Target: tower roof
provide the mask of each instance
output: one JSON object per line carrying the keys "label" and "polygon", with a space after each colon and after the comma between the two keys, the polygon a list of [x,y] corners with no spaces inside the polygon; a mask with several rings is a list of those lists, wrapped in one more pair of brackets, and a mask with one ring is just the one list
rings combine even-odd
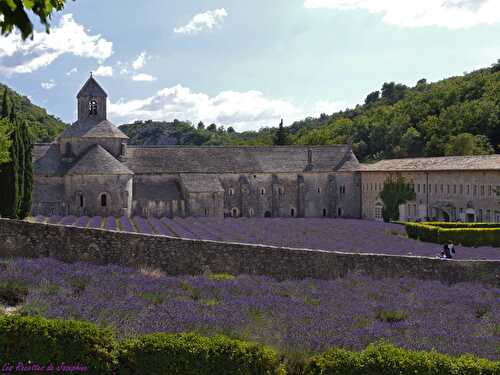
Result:
{"label": "tower roof", "polygon": [[69,175],[123,175],[134,174],[128,168],[115,158],[100,145],[94,145],[86,152],[66,174]]}
{"label": "tower roof", "polygon": [[73,124],[65,129],[59,138],[73,138],[77,137],[82,138],[112,138],[129,139],[126,135],[108,120],[104,120],[99,122],[93,121],[91,119],[87,119],[83,121],[78,121]]}
{"label": "tower roof", "polygon": [[103,97],[107,97],[107,94],[103,89],[93,77],[91,72],[91,75],[79,92],[78,91],[77,98],[88,96],[92,96],[95,97],[99,96]]}

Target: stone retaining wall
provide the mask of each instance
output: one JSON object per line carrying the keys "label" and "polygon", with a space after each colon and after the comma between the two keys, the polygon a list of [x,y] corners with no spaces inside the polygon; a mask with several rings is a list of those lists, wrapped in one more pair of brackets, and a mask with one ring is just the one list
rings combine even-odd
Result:
{"label": "stone retaining wall", "polygon": [[249,274],[269,275],[279,279],[304,278],[332,279],[343,276],[351,272],[369,275],[376,277],[414,277],[439,280],[448,283],[475,281],[500,286],[500,261],[468,260],[464,261],[405,256],[342,253],[302,249],[294,249],[260,245],[182,239],[153,235],[135,234],[95,229],[79,228],[4,219],[0,219],[0,256],[32,257],[49,256],[66,262],[86,261],[98,264],[119,264],[125,266],[148,266],[160,269],[171,275],[190,274],[199,274],[209,270],[214,273]]}

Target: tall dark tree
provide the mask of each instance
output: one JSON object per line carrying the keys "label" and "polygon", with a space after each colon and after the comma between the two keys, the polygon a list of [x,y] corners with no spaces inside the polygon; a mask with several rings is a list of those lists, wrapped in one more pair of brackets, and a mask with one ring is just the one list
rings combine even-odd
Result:
{"label": "tall dark tree", "polygon": [[281,119],[278,130],[277,130],[273,140],[274,145],[287,145],[288,143],[288,133],[287,129],[284,128],[283,123],[283,119]]}
{"label": "tall dark tree", "polygon": [[365,105],[369,105],[369,104],[377,102],[380,98],[380,93],[379,91],[375,91],[369,94],[368,95],[365,100]]}
{"label": "tall dark tree", "polygon": [[382,212],[382,215],[385,222],[399,220],[399,206],[408,201],[415,199],[416,195],[403,176],[399,175],[395,178],[389,176],[384,183],[383,189],[380,193],[380,197],[384,205]]}
{"label": "tall dark tree", "polygon": [[20,130],[22,134],[23,144],[23,157],[24,161],[23,176],[23,184],[22,199],[18,212],[18,217],[23,219],[29,215],[31,211],[32,199],[33,177],[33,173],[32,154],[33,144],[29,133],[29,129],[24,121],[20,125]]}

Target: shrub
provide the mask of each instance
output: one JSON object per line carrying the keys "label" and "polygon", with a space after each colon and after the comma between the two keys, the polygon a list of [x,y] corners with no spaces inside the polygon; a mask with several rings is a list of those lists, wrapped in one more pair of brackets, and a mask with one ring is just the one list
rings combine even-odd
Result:
{"label": "shrub", "polygon": [[0,302],[9,306],[16,306],[24,301],[29,292],[28,285],[22,282],[10,281],[0,282]]}
{"label": "shrub", "polygon": [[194,334],[171,334],[157,333],[144,336],[137,339],[124,341],[120,345],[118,356],[120,374],[139,374],[143,375],[163,373],[168,374],[200,374],[278,374],[282,371],[277,353],[270,349],[260,345],[249,343],[220,336],[204,337]]}
{"label": "shrub", "polygon": [[111,374],[113,365],[115,345],[114,337],[111,331],[98,328],[94,324],[68,320],[49,320],[39,317],[0,316],[0,357],[3,363],[17,364],[19,361],[25,364],[29,361],[46,367],[50,363],[55,366],[62,364],[87,366],[87,373],[96,374]]}
{"label": "shrub", "polygon": [[386,343],[370,344],[363,352],[353,352],[338,348],[334,348],[322,354],[312,358],[306,370],[306,375],[377,375],[381,374],[390,375],[410,374],[416,375],[492,375],[500,373],[500,362],[495,362],[470,356],[451,357],[433,352],[421,352],[405,350]]}
{"label": "shrub", "polygon": [[487,223],[441,223],[429,222],[427,223],[405,223],[407,233],[410,238],[417,239],[423,241],[443,244],[451,242],[455,244],[460,244],[466,246],[478,247],[481,246],[491,246],[500,247],[500,228],[499,224]]}

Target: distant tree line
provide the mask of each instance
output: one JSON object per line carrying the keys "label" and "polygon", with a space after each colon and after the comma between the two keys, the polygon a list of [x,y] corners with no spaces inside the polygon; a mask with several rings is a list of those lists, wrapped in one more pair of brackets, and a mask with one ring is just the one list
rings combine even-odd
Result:
{"label": "distant tree line", "polygon": [[2,101],[2,111],[0,114],[0,216],[15,219],[23,219],[30,214],[33,180],[32,157],[32,150],[33,146],[28,127],[25,121],[16,117],[16,109],[11,107],[9,101],[9,92],[7,88],[4,91]]}

